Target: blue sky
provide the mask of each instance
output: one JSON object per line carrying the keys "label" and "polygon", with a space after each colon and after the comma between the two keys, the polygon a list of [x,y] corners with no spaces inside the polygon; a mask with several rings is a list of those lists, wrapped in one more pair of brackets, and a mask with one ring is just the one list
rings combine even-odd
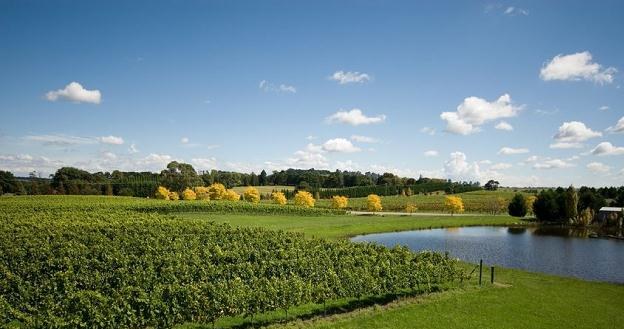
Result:
{"label": "blue sky", "polygon": [[128,1],[0,1],[0,112],[0,168],[22,175],[35,169],[45,175],[66,164],[93,171],[121,169],[158,171],[173,159],[191,163],[198,169],[257,171],[292,167],[359,170],[485,181],[492,178],[512,186],[591,185],[624,185],[624,91],[623,85],[624,55],[624,4],[620,1],[510,1],[502,2],[274,1]]}

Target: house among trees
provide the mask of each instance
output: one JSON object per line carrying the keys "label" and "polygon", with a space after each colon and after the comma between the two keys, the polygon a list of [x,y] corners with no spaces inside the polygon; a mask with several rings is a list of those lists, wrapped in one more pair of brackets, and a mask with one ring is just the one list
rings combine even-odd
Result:
{"label": "house among trees", "polygon": [[603,223],[615,221],[621,221],[623,216],[624,216],[624,208],[622,207],[602,207],[599,209],[598,218],[599,223]]}

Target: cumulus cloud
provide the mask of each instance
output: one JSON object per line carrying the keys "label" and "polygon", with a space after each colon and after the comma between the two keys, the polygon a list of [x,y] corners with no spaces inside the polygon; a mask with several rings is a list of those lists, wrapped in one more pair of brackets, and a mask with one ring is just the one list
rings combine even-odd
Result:
{"label": "cumulus cloud", "polygon": [[445,162],[444,169],[444,173],[447,178],[458,181],[476,181],[480,180],[481,176],[479,166],[476,162],[468,163],[466,155],[462,152],[454,152],[450,154],[450,159]]}
{"label": "cumulus cloud", "polygon": [[624,147],[619,147],[615,146],[609,142],[600,142],[595,148],[591,150],[591,154],[601,156],[616,155],[620,155],[624,154]]}
{"label": "cumulus cloud", "polygon": [[424,156],[429,157],[435,157],[439,155],[438,151],[434,150],[429,150],[424,152]]}
{"label": "cumulus cloud", "polygon": [[286,163],[290,166],[294,168],[327,168],[329,164],[327,159],[324,155],[322,146],[315,145],[310,143],[306,147],[305,149],[296,151],[293,157],[287,159]]}
{"label": "cumulus cloud", "polygon": [[54,172],[59,168],[66,164],[61,161],[55,160],[42,156],[33,156],[29,154],[0,154],[0,170],[9,171],[17,175],[24,176],[32,172],[36,172],[48,174]]}
{"label": "cumulus cloud", "polygon": [[602,133],[594,131],[587,127],[584,123],[576,121],[572,121],[570,122],[565,122],[558,128],[558,133],[553,136],[555,143],[551,144],[549,148],[559,149],[579,148],[583,146],[581,143],[593,138],[602,136]]}
{"label": "cumulus cloud", "polygon": [[351,138],[352,141],[363,143],[376,143],[380,141],[378,139],[366,136],[358,135],[352,135]]}
{"label": "cumulus cloud", "polygon": [[506,8],[503,13],[506,15],[511,16],[516,16],[518,15],[527,16],[529,15],[529,11],[525,9],[511,6],[510,6]]}
{"label": "cumulus cloud", "polygon": [[495,170],[501,170],[508,169],[512,167],[512,164],[506,163],[498,163],[491,166],[490,169]]}
{"label": "cumulus cloud", "polygon": [[342,138],[334,138],[336,139],[331,139],[325,142],[322,146],[322,150],[329,152],[352,153],[361,151],[361,149],[353,145],[349,140]]}
{"label": "cumulus cloud", "polygon": [[364,83],[370,81],[371,79],[369,75],[365,73],[355,72],[346,72],[341,70],[334,73],[328,79],[336,81],[340,84],[359,83]]}
{"label": "cumulus cloud", "polygon": [[599,84],[612,83],[617,69],[613,67],[604,68],[599,64],[592,61],[592,54],[587,51],[568,55],[557,55],[549,62],[543,66],[540,72],[540,78],[546,81],[555,80],[575,81],[582,80],[592,81]]}
{"label": "cumulus cloud", "polygon": [[609,166],[599,162],[592,162],[586,165],[587,169],[594,173],[607,173],[609,172],[611,168]]}
{"label": "cumulus cloud", "polygon": [[98,142],[92,138],[88,138],[75,136],[65,135],[30,135],[22,138],[27,141],[38,142],[45,146],[50,146],[63,147],[81,145],[89,144],[93,144]]}
{"label": "cumulus cloud", "polygon": [[212,157],[208,158],[195,158],[191,159],[191,164],[197,169],[201,170],[205,170],[216,169],[217,167],[217,162],[216,158]]}
{"label": "cumulus cloud", "polygon": [[529,149],[525,148],[516,148],[506,147],[502,147],[498,152],[499,155],[512,155],[528,153],[529,151]]}
{"label": "cumulus cloud", "polygon": [[500,121],[495,127],[495,129],[499,130],[508,131],[513,131],[513,126],[510,124],[504,121]]}
{"label": "cumulus cloud", "polygon": [[259,89],[260,89],[266,92],[287,93],[295,93],[297,92],[296,87],[290,85],[282,84],[277,85],[270,82],[266,80],[262,80],[259,84]]}
{"label": "cumulus cloud", "polygon": [[467,135],[481,131],[480,126],[487,122],[503,118],[513,117],[517,115],[521,108],[512,104],[511,98],[508,94],[504,94],[494,101],[490,102],[484,99],[476,97],[468,97],[458,106],[456,112],[443,112],[439,117],[447,123],[445,131],[456,134]]}
{"label": "cumulus cloud", "polygon": [[76,82],[71,82],[62,89],[47,92],[45,96],[47,100],[51,101],[64,100],[70,101],[76,103],[86,103],[99,104],[101,101],[101,94],[99,90],[88,90],[83,87],[80,83]]}
{"label": "cumulus cloud", "polygon": [[624,133],[624,117],[623,117],[619,119],[615,126],[610,127],[605,131],[612,133]]}
{"label": "cumulus cloud", "polygon": [[426,134],[431,135],[431,136],[435,135],[435,129],[428,127],[424,127],[422,128],[421,128],[420,132]]}
{"label": "cumulus cloud", "polygon": [[124,142],[123,138],[115,136],[109,135],[111,136],[104,136],[96,138],[101,142],[101,143],[115,145],[120,145],[124,144]]}
{"label": "cumulus cloud", "polygon": [[326,118],[326,123],[340,123],[349,124],[355,126],[381,123],[385,121],[386,117],[384,114],[380,115],[371,117],[367,117],[360,109],[356,108],[349,111],[339,111],[332,115]]}
{"label": "cumulus cloud", "polygon": [[157,166],[157,168],[164,168],[169,162],[174,161],[173,157],[169,155],[164,154],[150,153],[150,154],[136,162],[141,166],[144,166],[152,168],[154,168],[154,166]]}
{"label": "cumulus cloud", "polygon": [[560,169],[574,167],[574,164],[573,164],[561,159],[550,159],[542,162],[536,163],[533,166],[534,169]]}

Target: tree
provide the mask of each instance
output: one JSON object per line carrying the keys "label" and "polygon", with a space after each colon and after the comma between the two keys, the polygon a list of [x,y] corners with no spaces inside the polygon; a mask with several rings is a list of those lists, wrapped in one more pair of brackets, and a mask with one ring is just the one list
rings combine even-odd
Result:
{"label": "tree", "polygon": [[375,212],[383,210],[381,198],[377,195],[375,194],[371,194],[367,196],[367,209],[368,211]]}
{"label": "tree", "polygon": [[539,221],[557,221],[561,220],[560,211],[559,206],[557,202],[556,192],[552,190],[542,190],[533,204],[533,210],[536,217]]}
{"label": "tree", "polygon": [[243,194],[243,199],[246,201],[254,203],[258,203],[260,200],[260,195],[259,191],[255,188],[250,186],[246,188]]}
{"label": "tree", "polygon": [[267,174],[265,170],[262,170],[259,176],[259,184],[260,186],[264,186],[267,185],[268,181],[267,178]]}
{"label": "tree", "polygon": [[281,205],[285,205],[287,202],[287,200],[283,192],[273,192],[271,195],[272,199],[275,204]]}
{"label": "tree", "polygon": [[332,197],[332,202],[331,204],[333,209],[342,209],[347,207],[348,203],[348,198],[344,196],[339,196],[337,195]]}
{"label": "tree", "polygon": [[156,199],[169,200],[169,197],[170,191],[166,188],[162,186],[159,186],[156,191],[155,193],[155,197]]}
{"label": "tree", "polygon": [[565,193],[564,212],[564,218],[570,222],[576,221],[578,214],[578,195],[576,191],[573,186],[569,186]]}
{"label": "tree", "polygon": [[527,213],[527,204],[524,195],[520,193],[517,193],[512,199],[508,206],[508,211],[509,215],[516,217],[524,217]]}
{"label": "tree", "polygon": [[259,180],[258,176],[254,173],[252,172],[250,176],[250,181],[249,185],[256,186],[260,185],[259,184]]}
{"label": "tree", "polygon": [[194,191],[198,200],[210,200],[209,188],[204,186],[198,186],[193,188]]}
{"label": "tree", "polygon": [[525,201],[527,212],[527,213],[533,215],[534,213],[533,209],[533,205],[535,201],[538,198],[534,195],[531,195],[527,197],[526,196]]}
{"label": "tree", "polygon": [[505,199],[501,197],[497,197],[493,198],[490,198],[487,205],[491,214],[495,215],[504,211],[507,206],[507,203]]}
{"label": "tree", "polygon": [[298,206],[305,207],[314,207],[315,201],[315,200],[310,192],[304,191],[298,191],[295,195],[294,200],[294,204]]}
{"label": "tree", "polygon": [[170,191],[169,194],[169,200],[175,201],[179,200],[179,196],[178,192],[174,191]]}
{"label": "tree", "polygon": [[224,185],[219,183],[213,183],[209,188],[209,198],[212,200],[219,200],[223,199],[226,193],[226,189]]}
{"label": "tree", "polygon": [[224,192],[223,199],[227,201],[239,201],[240,199],[240,195],[235,191],[231,189],[229,189]]}
{"label": "tree", "polygon": [[446,196],[444,204],[444,209],[452,215],[456,213],[462,213],[464,212],[464,208],[463,201],[460,197],[454,196]]}
{"label": "tree", "polygon": [[176,191],[183,191],[186,187],[193,186],[199,186],[203,185],[203,181],[197,174],[192,165],[175,161],[171,161],[167,166],[166,169],[161,171],[160,176],[160,180],[163,186],[167,187],[168,189]]}
{"label": "tree", "polygon": [[499,186],[499,182],[494,180],[490,180],[484,185],[484,189],[491,191],[493,191],[497,190]]}
{"label": "tree", "polygon": [[413,213],[418,210],[417,206],[411,203],[408,203],[405,207],[405,212],[409,213]]}
{"label": "tree", "polygon": [[182,193],[182,199],[186,201],[189,201],[196,200],[197,196],[195,192],[191,189],[190,188],[186,188]]}

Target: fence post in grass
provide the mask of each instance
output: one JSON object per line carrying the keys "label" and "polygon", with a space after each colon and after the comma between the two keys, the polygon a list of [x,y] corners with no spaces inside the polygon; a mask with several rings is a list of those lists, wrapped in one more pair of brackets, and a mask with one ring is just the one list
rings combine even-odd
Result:
{"label": "fence post in grass", "polygon": [[483,261],[481,258],[479,265],[479,284],[481,287],[482,281],[482,273]]}
{"label": "fence post in grass", "polygon": [[494,275],[495,271],[494,266],[491,266],[491,282],[493,285],[494,281]]}

